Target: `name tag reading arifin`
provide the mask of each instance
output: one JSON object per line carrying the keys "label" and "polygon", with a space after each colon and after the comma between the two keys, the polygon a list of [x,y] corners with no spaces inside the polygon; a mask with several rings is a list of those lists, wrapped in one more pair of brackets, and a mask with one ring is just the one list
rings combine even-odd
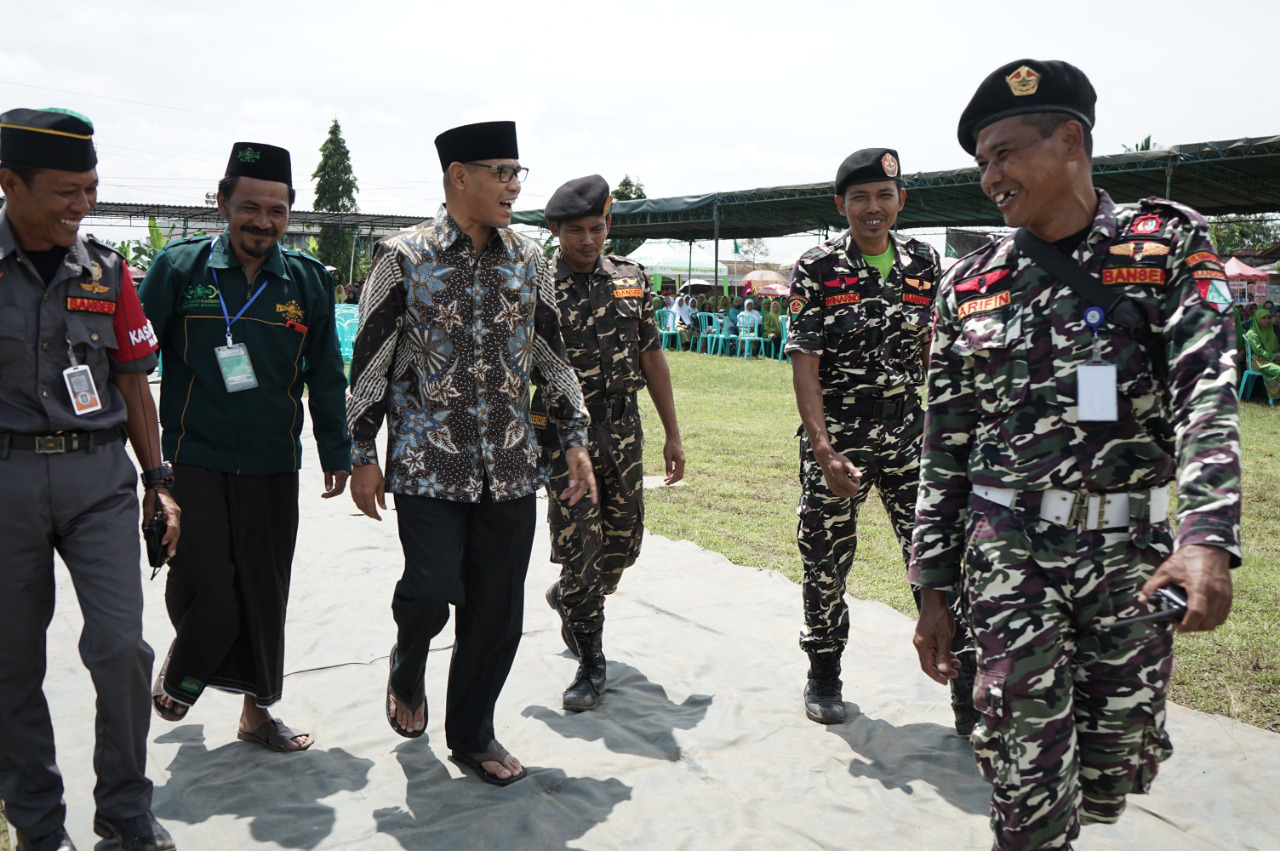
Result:
{"label": "name tag reading arifin", "polygon": [[255,388],[259,385],[245,343],[235,343],[222,347],[215,347],[214,352],[227,392],[232,393]]}

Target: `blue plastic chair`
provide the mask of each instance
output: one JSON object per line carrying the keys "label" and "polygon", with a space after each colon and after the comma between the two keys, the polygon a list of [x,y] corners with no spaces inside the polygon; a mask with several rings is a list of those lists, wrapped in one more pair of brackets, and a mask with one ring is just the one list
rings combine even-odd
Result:
{"label": "blue plastic chair", "polygon": [[675,312],[670,309],[663,308],[655,311],[655,318],[659,333],[661,348],[666,349],[671,348],[682,350],[682,345]]}
{"label": "blue plastic chair", "polygon": [[743,314],[738,316],[738,357],[749,358],[753,349],[763,357],[767,345],[772,358],[773,345],[772,341],[759,336],[760,318]]}
{"label": "blue plastic chair", "polygon": [[777,348],[777,360],[781,362],[784,358],[790,362],[790,355],[786,355],[784,349],[789,336],[790,315],[781,315],[779,320],[781,335]]}
{"label": "blue plastic chair", "polygon": [[719,345],[720,323],[719,319],[714,313],[706,312],[698,312],[696,316],[699,327],[698,337],[695,351],[701,352],[705,344],[707,354],[716,354]]}
{"label": "blue plastic chair", "polygon": [[345,366],[349,365],[353,356],[354,341],[358,327],[358,319],[349,317],[339,317],[336,322],[336,326],[341,356]]}
{"label": "blue plastic chair", "polygon": [[[1247,339],[1242,338],[1246,348],[1245,369],[1242,375],[1238,396],[1240,401],[1247,401],[1254,389],[1255,379],[1263,379],[1265,388],[1265,380],[1260,372],[1253,368],[1252,361],[1251,346]],[[1274,401],[1267,392],[1267,400],[1269,405],[1274,406]]]}

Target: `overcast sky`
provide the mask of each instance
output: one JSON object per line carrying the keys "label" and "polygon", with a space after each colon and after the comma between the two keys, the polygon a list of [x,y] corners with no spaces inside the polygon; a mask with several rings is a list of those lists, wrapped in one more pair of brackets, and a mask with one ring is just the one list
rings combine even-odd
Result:
{"label": "overcast sky", "polygon": [[[8,36],[0,47],[0,108],[62,106],[86,113],[96,124],[102,200],[200,204],[223,172],[230,147],[237,140],[273,143],[291,150],[299,209],[311,207],[310,177],[331,120],[338,117],[351,152],[362,212],[431,216],[441,201],[440,174],[432,139],[448,127],[477,120],[516,119],[522,163],[532,169],[517,209],[540,208],[560,182],[596,171],[615,185],[625,173],[641,180],[652,197],[830,180],[843,156],[862,146],[896,147],[906,173],[970,165],[955,139],[956,119],[979,81],[999,64],[1021,57],[1065,59],[1085,69],[1099,93],[1094,152],[1113,154],[1151,134],[1157,143],[1172,144],[1280,134],[1280,73],[1273,55],[1280,14],[1272,3],[1230,1],[1141,3],[763,2],[382,2],[55,3],[1,2]],[[813,237],[770,240],[771,260],[790,263]],[[94,224],[93,232],[115,238],[138,236],[140,232]]]}

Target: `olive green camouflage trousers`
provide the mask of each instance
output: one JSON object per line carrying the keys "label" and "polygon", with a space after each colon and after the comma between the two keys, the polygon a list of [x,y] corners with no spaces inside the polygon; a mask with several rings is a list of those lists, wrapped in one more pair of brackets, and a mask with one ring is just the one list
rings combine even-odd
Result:
{"label": "olive green camouflage trousers", "polygon": [[616,590],[623,571],[634,563],[639,555],[644,529],[643,475],[642,458],[643,436],[638,411],[616,424],[592,424],[588,448],[598,488],[598,504],[584,496],[573,508],[568,506],[557,497],[568,485],[568,470],[563,451],[557,446],[543,450],[551,465],[548,489],[548,517],[551,540],[551,560],[560,564],[561,606],[570,630],[581,633],[601,631],[604,621],[604,598]]}
{"label": "olive green camouflage trousers", "polygon": [[904,567],[909,556],[918,486],[923,414],[918,405],[897,421],[883,421],[855,416],[840,423],[827,418],[828,436],[835,450],[847,456],[862,473],[861,485],[855,498],[841,498],[828,488],[807,436],[801,428],[799,441],[801,494],[797,510],[797,539],[803,567],[802,592],[805,626],[800,638],[801,648],[810,653],[841,652],[849,634],[848,606],[844,599],[847,577],[857,551],[857,524],[859,511],[873,487],[877,489],[903,553]]}
{"label": "olive green camouflage trousers", "polygon": [[1114,822],[1124,809],[1126,795],[1145,793],[1171,747],[1164,730],[1165,702],[1172,661],[1172,628],[1139,624],[1117,629],[1105,629],[1107,623],[1146,611],[1137,599],[1139,589],[1172,550],[1168,523],[1151,524],[1145,516],[1146,504],[1135,507],[1129,528],[1084,532],[1040,520],[1037,494],[1020,494],[1016,511],[973,496],[966,522],[965,589],[978,666],[973,700],[982,717],[971,739],[980,771],[992,785],[991,820],[997,849],[1062,848],[1077,836],[1080,824]]}

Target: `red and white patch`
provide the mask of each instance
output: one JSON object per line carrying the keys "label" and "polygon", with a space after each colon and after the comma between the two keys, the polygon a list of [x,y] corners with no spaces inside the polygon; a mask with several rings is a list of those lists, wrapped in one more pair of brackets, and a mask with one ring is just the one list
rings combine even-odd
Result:
{"label": "red and white patch", "polygon": [[823,302],[826,307],[837,306],[843,304],[856,303],[860,302],[860,294],[852,292],[848,293],[843,293],[836,295],[825,297]]}
{"label": "red and white patch", "polygon": [[790,297],[788,304],[788,313],[793,316],[800,314],[804,309],[808,301],[804,296],[794,295]]}
{"label": "red and white patch", "polygon": [[985,292],[990,286],[1011,274],[1009,269],[1005,268],[993,271],[974,277],[966,279],[956,284],[955,288],[956,292],[971,292],[976,291]]}
{"label": "red and white patch", "polygon": [[899,171],[899,163],[892,153],[887,152],[882,156],[881,163],[885,175],[890,178],[897,178]]}
{"label": "red and white patch", "polygon": [[926,306],[930,305],[932,302],[930,298],[926,296],[914,293],[903,293],[902,300],[905,303]]}
{"label": "red and white patch", "polygon": [[1163,228],[1163,222],[1160,216],[1156,214],[1145,214],[1136,218],[1131,224],[1129,229],[1130,233],[1142,235],[1149,235],[1157,233]]}
{"label": "red and white patch", "polygon": [[116,338],[116,347],[115,360],[123,362],[138,360],[155,352],[158,348],[158,342],[152,326],[144,313],[129,271],[126,265],[123,271],[123,280],[115,307],[113,327]]}

